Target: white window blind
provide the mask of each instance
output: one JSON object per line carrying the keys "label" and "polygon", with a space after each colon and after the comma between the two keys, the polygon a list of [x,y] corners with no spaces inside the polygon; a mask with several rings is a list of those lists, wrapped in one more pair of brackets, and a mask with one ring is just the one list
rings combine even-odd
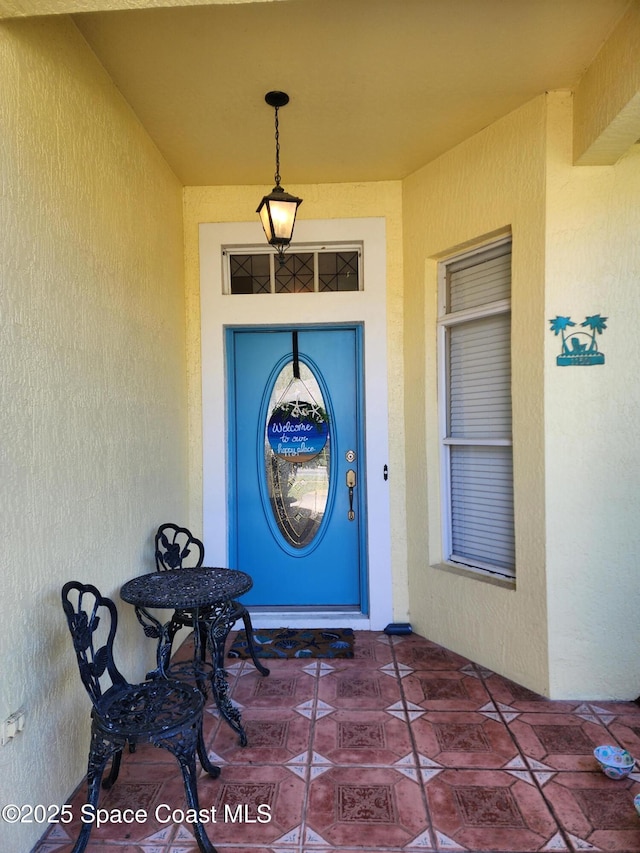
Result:
{"label": "white window blind", "polygon": [[464,564],[481,571],[493,572],[511,577],[515,574],[511,408],[510,285],[511,273],[511,241],[504,241],[500,244],[441,264],[441,338],[440,361],[442,397],[443,519],[445,556],[448,561]]}
{"label": "white window blind", "polygon": [[506,313],[496,316],[475,320],[451,327],[448,334],[450,391],[449,396],[449,432],[451,437],[462,438],[511,438],[510,316]]}
{"label": "white window blind", "polygon": [[512,448],[502,446],[451,446],[450,451],[451,481],[451,523],[452,535],[450,559],[480,568],[495,567],[512,574],[515,564],[514,534],[513,527]]}
{"label": "white window blind", "polygon": [[468,259],[447,264],[449,312],[454,312],[485,305],[496,301],[510,298],[511,276],[511,253],[501,254],[502,247],[482,252],[482,258],[476,257],[470,265]]}

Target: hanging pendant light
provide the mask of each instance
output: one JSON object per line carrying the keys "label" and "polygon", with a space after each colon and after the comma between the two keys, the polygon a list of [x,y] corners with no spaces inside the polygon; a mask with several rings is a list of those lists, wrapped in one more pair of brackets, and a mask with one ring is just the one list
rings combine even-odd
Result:
{"label": "hanging pendant light", "polygon": [[291,242],[297,210],[303,200],[286,192],[280,184],[279,163],[280,148],[279,135],[278,110],[289,102],[289,97],[285,92],[271,91],[265,95],[265,102],[275,109],[275,128],[276,158],[275,185],[270,194],[263,197],[256,212],[259,214],[268,242],[277,249],[278,256],[281,266],[286,262],[284,252]]}

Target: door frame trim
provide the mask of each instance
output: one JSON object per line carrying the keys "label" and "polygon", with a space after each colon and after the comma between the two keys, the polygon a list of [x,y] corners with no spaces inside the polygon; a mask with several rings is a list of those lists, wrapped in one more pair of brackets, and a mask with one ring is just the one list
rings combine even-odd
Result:
{"label": "door frame trim", "polygon": [[393,617],[389,485],[382,475],[389,458],[387,361],[386,274],[386,233],[384,217],[356,219],[302,220],[296,224],[296,236],[299,243],[363,242],[363,290],[356,292],[225,296],[222,285],[222,250],[225,246],[254,245],[264,239],[260,223],[200,223],[200,280],[202,384],[203,532],[209,564],[228,565],[227,546],[229,470],[227,430],[225,330],[229,327],[328,325],[363,325],[364,413],[365,422],[368,579],[369,615],[318,611],[266,613],[257,610],[254,627],[289,625],[351,627],[380,631]]}

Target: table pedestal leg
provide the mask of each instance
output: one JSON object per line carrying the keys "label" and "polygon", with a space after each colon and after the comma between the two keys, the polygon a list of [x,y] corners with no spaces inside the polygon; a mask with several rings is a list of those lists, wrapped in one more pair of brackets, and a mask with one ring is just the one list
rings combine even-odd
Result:
{"label": "table pedestal leg", "polygon": [[[188,667],[200,690],[206,695],[205,680],[209,675],[214,699],[221,715],[239,736],[241,745],[246,747],[247,737],[242,725],[240,711],[231,702],[228,691],[227,675],[224,666],[224,656],[226,640],[236,619],[236,614],[231,601],[212,606],[207,606],[205,615],[196,606],[192,611],[194,634],[194,647],[193,664]],[[181,677],[186,674],[177,670],[179,666],[170,668],[170,660],[174,636],[182,623],[174,617],[167,623],[162,623],[141,606],[136,606],[136,615],[147,636],[158,640],[156,655],[157,665],[156,669],[147,674],[147,678],[164,677]],[[205,660],[207,648],[211,657],[211,668],[207,668]]]}
{"label": "table pedestal leg", "polygon": [[207,620],[207,635],[213,668],[211,680],[214,699],[220,713],[233,730],[239,734],[241,746],[247,746],[247,737],[241,722],[241,715],[239,709],[231,703],[228,693],[227,675],[224,666],[224,654],[227,637],[235,621],[235,615],[232,605],[228,602],[219,608],[213,616],[209,614]]}

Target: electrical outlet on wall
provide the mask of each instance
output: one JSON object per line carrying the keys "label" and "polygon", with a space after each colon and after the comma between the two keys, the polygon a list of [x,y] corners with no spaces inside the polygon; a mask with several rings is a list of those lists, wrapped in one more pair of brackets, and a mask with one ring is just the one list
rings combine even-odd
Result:
{"label": "electrical outlet on wall", "polygon": [[0,728],[0,746],[4,746],[19,733],[24,729],[25,713],[22,709],[11,714],[2,724]]}

